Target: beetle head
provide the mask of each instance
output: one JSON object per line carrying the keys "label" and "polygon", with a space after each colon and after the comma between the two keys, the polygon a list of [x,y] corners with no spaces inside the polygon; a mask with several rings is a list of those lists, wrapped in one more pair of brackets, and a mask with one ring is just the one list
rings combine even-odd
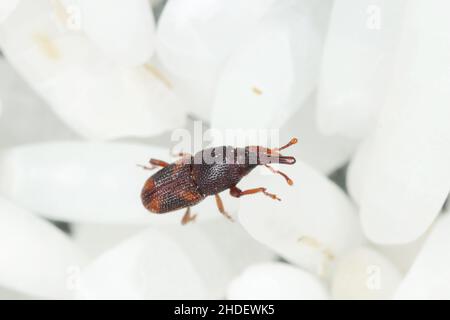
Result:
{"label": "beetle head", "polygon": [[245,148],[247,154],[250,162],[259,165],[264,165],[272,163],[276,163],[292,165],[296,163],[296,159],[291,156],[285,156],[279,153],[280,151],[289,147],[297,143],[298,139],[293,137],[287,144],[281,147],[272,149],[267,148],[259,146],[249,146]]}

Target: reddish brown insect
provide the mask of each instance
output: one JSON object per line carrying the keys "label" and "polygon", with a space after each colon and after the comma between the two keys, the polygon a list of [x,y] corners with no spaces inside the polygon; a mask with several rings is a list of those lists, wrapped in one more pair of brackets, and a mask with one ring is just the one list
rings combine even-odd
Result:
{"label": "reddish brown insect", "polygon": [[180,154],[181,159],[171,164],[158,159],[150,159],[151,167],[143,167],[148,169],[163,167],[146,181],[141,194],[142,203],[148,210],[154,213],[165,213],[184,208],[188,208],[182,220],[183,225],[195,219],[195,215],[191,215],[190,208],[209,196],[214,194],[219,211],[228,218],[232,219],[225,210],[219,193],[229,188],[231,196],[238,197],[258,193],[262,193],[276,200],[280,200],[277,196],[266,191],[266,188],[261,187],[243,191],[236,186],[242,178],[259,165],[263,165],[268,168],[274,173],[282,175],[290,186],[294,184],[292,180],[285,174],[269,166],[270,162],[293,165],[296,161],[294,157],[280,155],[280,151],[298,142],[294,137],[289,143],[279,148],[271,149],[258,146],[248,146],[244,148],[237,148],[226,146],[211,148],[200,151],[193,156],[188,154]]}

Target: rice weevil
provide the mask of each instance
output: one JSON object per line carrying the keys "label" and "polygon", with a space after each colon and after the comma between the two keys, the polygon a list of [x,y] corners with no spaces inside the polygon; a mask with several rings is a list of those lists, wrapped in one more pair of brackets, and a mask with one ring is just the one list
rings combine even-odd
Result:
{"label": "rice weevil", "polygon": [[232,218],[225,210],[219,193],[229,188],[231,196],[238,197],[258,193],[262,193],[276,200],[280,200],[276,195],[267,192],[266,188],[262,187],[242,191],[236,186],[240,180],[258,166],[263,165],[274,173],[282,175],[290,186],[294,182],[284,173],[273,168],[268,164],[275,163],[293,165],[296,161],[294,157],[281,155],[280,151],[298,142],[294,137],[289,143],[279,148],[271,149],[259,146],[248,146],[244,148],[236,148],[229,146],[210,148],[198,152],[194,155],[181,153],[179,160],[170,164],[162,160],[150,159],[150,167],[142,166],[143,168],[151,170],[159,167],[163,168],[147,179],[141,193],[141,200],[146,209],[154,213],[166,213],[180,209],[187,208],[182,220],[183,225],[195,219],[195,215],[191,214],[190,208],[203,200],[208,196],[214,195],[218,209],[225,216],[230,219]]}

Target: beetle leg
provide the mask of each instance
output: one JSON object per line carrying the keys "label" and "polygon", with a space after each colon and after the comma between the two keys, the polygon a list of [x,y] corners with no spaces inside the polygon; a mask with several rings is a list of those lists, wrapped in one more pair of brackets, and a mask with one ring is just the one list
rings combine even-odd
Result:
{"label": "beetle leg", "polygon": [[181,224],[184,225],[189,224],[187,223],[193,222],[196,218],[197,215],[195,214],[191,214],[191,209],[192,208],[188,207],[181,221]]}
{"label": "beetle leg", "polygon": [[286,174],[280,171],[275,169],[267,164],[265,164],[265,168],[266,167],[273,172],[273,173],[278,174],[282,176],[286,179],[286,181],[289,185],[293,185],[293,180],[289,178]]}
{"label": "beetle leg", "polygon": [[175,162],[179,163],[184,164],[190,164],[191,162],[192,155],[189,153],[182,152],[174,153],[176,152],[171,152],[171,156],[174,157],[179,157],[179,159]]}
{"label": "beetle leg", "polygon": [[163,168],[168,166],[170,164],[166,162],[161,160],[155,159],[153,159],[153,158],[149,160],[149,164],[151,164],[150,168],[149,166],[141,165],[137,165],[137,166],[142,168],[146,170],[153,170],[158,167],[163,167]]}
{"label": "beetle leg", "polygon": [[153,159],[150,159],[149,163],[154,167],[166,167],[170,164],[166,162],[161,160],[155,159],[151,158]]}
{"label": "beetle leg", "polygon": [[171,156],[176,157],[187,157],[189,156],[190,158],[191,154],[190,153],[182,152],[171,152]]}
{"label": "beetle leg", "polygon": [[234,186],[230,188],[230,193],[233,197],[237,197],[238,198],[244,195],[249,195],[259,193],[263,193],[271,198],[275,200],[281,201],[280,197],[279,199],[275,194],[272,194],[266,191],[266,188],[263,188],[263,187],[246,190],[243,191],[241,190],[235,186]]}
{"label": "beetle leg", "polygon": [[225,216],[225,217],[231,221],[234,221],[232,217],[228,214],[224,208],[223,202],[218,194],[215,194],[215,198],[217,206],[221,214]]}

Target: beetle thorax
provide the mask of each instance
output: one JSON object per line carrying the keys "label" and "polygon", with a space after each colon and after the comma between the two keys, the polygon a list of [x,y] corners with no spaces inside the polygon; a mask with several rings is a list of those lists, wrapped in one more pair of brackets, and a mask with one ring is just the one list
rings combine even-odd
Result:
{"label": "beetle thorax", "polygon": [[203,150],[197,153],[194,157],[193,169],[192,170],[194,180],[203,194],[208,195],[216,194],[236,185],[241,179],[257,166],[249,164],[247,153],[245,149],[222,146]]}

